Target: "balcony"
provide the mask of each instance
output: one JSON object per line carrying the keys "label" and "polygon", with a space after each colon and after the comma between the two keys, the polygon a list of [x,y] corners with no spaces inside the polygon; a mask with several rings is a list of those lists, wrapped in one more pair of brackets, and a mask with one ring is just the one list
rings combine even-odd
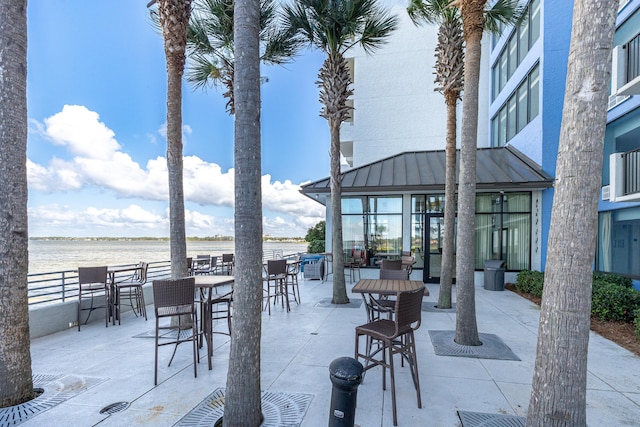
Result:
{"label": "balcony", "polygon": [[610,156],[610,175],[609,200],[613,202],[636,202],[640,201],[640,149],[636,149],[625,153],[615,153]]}
{"label": "balcony", "polygon": [[615,47],[613,55],[612,84],[614,95],[619,96],[628,96],[640,94],[640,33],[623,45]]}

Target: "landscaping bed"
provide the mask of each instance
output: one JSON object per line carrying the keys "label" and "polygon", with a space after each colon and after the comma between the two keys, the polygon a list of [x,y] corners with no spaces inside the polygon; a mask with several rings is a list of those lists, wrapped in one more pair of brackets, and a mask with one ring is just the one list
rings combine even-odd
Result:
{"label": "landscaping bed", "polygon": [[[623,347],[637,355],[640,356],[640,341],[636,338],[633,324],[619,321],[602,321],[592,316],[591,319],[591,330]],[[524,292],[518,291],[513,283],[506,283],[505,289],[512,291],[540,306],[541,298],[535,296]]]}

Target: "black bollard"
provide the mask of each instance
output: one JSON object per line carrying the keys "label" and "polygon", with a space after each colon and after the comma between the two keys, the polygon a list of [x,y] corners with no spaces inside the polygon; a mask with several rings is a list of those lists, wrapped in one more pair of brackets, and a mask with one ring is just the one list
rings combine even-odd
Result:
{"label": "black bollard", "polygon": [[350,357],[340,357],[331,362],[329,368],[330,376],[333,386],[332,390],[331,403],[329,422],[329,427],[353,427],[355,420],[355,414],[357,395],[357,388],[362,381],[362,377],[364,369],[362,364],[356,360]]}

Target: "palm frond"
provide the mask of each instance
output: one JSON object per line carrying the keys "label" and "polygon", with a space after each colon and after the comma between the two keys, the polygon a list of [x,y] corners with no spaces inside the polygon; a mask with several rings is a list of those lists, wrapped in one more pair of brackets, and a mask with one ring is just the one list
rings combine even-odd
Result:
{"label": "palm frond", "polygon": [[438,25],[458,19],[459,15],[459,11],[458,8],[452,5],[450,0],[410,0],[407,11],[414,24],[418,25],[424,23]]}
{"label": "palm frond", "polygon": [[522,5],[518,0],[497,0],[493,6],[485,10],[485,30],[493,34],[501,34],[504,26],[512,25],[517,26],[521,23],[525,16],[524,12],[527,10],[526,5]]}

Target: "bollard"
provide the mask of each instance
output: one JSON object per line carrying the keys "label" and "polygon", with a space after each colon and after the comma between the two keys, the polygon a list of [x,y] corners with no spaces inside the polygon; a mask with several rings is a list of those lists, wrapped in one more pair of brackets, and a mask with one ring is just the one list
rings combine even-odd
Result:
{"label": "bollard", "polygon": [[350,357],[341,357],[332,361],[329,367],[330,376],[333,386],[332,390],[331,403],[329,422],[329,427],[340,427],[345,426],[350,427],[354,427],[357,392],[358,385],[362,382],[362,377],[364,369],[362,364],[356,360]]}

